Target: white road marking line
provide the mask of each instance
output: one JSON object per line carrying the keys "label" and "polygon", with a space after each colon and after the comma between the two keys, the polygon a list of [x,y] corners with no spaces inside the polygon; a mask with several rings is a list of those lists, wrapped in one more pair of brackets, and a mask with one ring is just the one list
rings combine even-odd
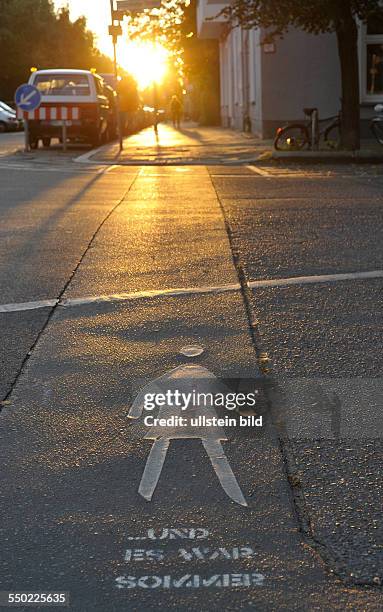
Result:
{"label": "white road marking line", "polygon": [[272,175],[267,171],[257,166],[249,165],[248,164],[247,169],[248,169],[255,173],[265,177],[272,177]]}
{"label": "white road marking line", "polygon": [[263,169],[258,166],[252,165],[247,165],[246,168],[257,174],[264,177],[271,178],[301,178],[314,179],[329,178],[333,178],[333,175],[328,175],[328,173],[312,172],[311,173],[303,171],[294,171],[279,169],[277,169],[272,172],[267,171]]}
{"label": "white road marking line", "polygon": [[288,278],[273,279],[253,281],[248,281],[248,287],[252,289],[259,288],[309,284],[320,283],[325,283],[343,281],[383,278],[383,270],[375,270],[377,271],[357,272],[343,273],[335,274],[311,276],[292,277]]}
{"label": "white road marking line", "polygon": [[[89,296],[81,298],[70,298],[59,301],[56,299],[36,301],[21,303],[13,303],[0,305],[0,313],[19,312],[57,306],[66,308],[86,305],[129,301],[148,298],[173,297],[186,295],[209,294],[216,294],[241,290],[240,283],[217,286],[208,286],[159,290],[151,290],[135,292],[94,296]],[[248,282],[248,287],[252,289],[266,287],[273,287],[293,285],[321,283],[356,280],[383,278],[383,270],[359,272],[322,275],[260,280]]]}
{"label": "white road marking line", "polygon": [[10,164],[0,163],[0,170],[14,170],[46,172],[66,173],[75,174],[85,174],[89,173],[96,174],[102,174],[108,172],[117,166],[112,166],[105,169],[105,167],[97,168],[92,167],[88,168],[81,168],[75,167],[71,168],[59,167],[50,167],[32,166],[28,166],[20,164]]}
{"label": "white road marking line", "polygon": [[[112,164],[114,165],[108,166],[97,171],[100,173],[106,174],[119,167],[118,165]],[[126,174],[125,175],[126,177]]]}
{"label": "white road marking line", "polygon": [[94,296],[79,298],[69,298],[60,302],[60,306],[67,307],[96,303],[122,301],[128,301],[138,299],[157,297],[169,297],[181,295],[187,295],[211,293],[220,293],[240,290],[241,288],[240,284],[231,284],[219,286],[208,286],[159,290],[152,290],[128,293]]}
{"label": "white road marking line", "polygon": [[[91,160],[92,157],[98,153],[101,152],[109,147],[110,147],[111,143],[106,144],[91,150],[73,159],[74,163],[86,163],[90,164],[94,163],[99,164],[105,164],[105,162],[94,161]],[[109,166],[111,162],[106,162]]]}
{"label": "white road marking line", "polygon": [[146,298],[169,297],[182,295],[209,294],[237,291],[241,289],[240,283],[220,286],[206,287],[196,287],[175,289],[157,290],[151,290],[138,292],[93,296],[81,298],[71,298],[65,299],[59,302],[57,299],[20,303],[13,303],[0,305],[0,313],[17,312],[52,307],[58,305],[66,308],[91,304],[120,302]]}
{"label": "white road marking line", "polygon": [[[89,173],[94,174],[106,174],[120,167],[115,164],[106,166],[100,163],[91,165],[88,167],[66,166],[56,166],[32,165],[25,165],[22,163],[14,163],[0,162],[0,170],[19,170],[47,172],[58,172],[76,174],[80,175]],[[136,173],[132,171],[132,176]]]}
{"label": "white road marking line", "polygon": [[32,302],[20,303],[8,304],[0,305],[0,313],[20,312],[38,309],[49,307],[53,307],[57,305],[58,301],[56,298],[52,300],[45,300]]}

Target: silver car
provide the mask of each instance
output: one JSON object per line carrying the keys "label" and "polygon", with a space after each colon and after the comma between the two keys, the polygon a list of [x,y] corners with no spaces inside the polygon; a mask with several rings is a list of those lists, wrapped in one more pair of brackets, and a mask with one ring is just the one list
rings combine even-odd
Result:
{"label": "silver car", "polygon": [[16,111],[3,102],[0,101],[0,132],[13,131],[20,129],[20,123],[16,116]]}

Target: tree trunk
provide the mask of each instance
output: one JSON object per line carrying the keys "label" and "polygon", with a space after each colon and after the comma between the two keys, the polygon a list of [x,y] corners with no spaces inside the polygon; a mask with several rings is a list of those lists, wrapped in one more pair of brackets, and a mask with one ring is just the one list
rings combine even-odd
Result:
{"label": "tree trunk", "polygon": [[360,111],[359,78],[358,53],[358,29],[350,8],[350,4],[349,0],[339,0],[342,1],[341,15],[336,28],[341,71],[342,87],[342,110],[341,143],[342,148],[349,150],[355,150],[360,148]]}

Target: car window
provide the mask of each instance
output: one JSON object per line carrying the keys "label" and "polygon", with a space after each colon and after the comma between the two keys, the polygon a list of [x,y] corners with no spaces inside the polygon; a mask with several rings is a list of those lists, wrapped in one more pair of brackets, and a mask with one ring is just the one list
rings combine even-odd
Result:
{"label": "car window", "polygon": [[16,111],[9,106],[3,102],[0,101],[0,109],[1,109],[9,113],[10,113],[14,114],[15,112]]}
{"label": "car window", "polygon": [[89,81],[87,75],[65,74],[53,74],[39,75],[36,76],[33,84],[37,87],[43,96],[89,96],[90,92]]}

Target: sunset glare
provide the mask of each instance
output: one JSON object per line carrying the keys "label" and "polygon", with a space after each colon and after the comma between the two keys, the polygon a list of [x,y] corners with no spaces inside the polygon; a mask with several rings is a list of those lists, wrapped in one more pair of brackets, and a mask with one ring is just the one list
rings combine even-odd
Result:
{"label": "sunset glare", "polygon": [[[166,75],[168,60],[168,52],[162,45],[148,42],[130,41],[123,37],[118,40],[117,57],[119,65],[136,79],[139,89],[143,90],[155,82],[160,83]],[[113,51],[111,39],[108,33],[108,26],[110,22],[110,7],[109,0],[54,0],[55,7],[69,6],[71,18],[76,19],[83,14],[87,19],[88,26],[95,35],[96,43],[102,52],[112,57]]]}
{"label": "sunset glare", "polygon": [[154,83],[160,83],[166,75],[168,63],[168,51],[161,45],[148,42],[141,42],[137,40],[133,41],[121,41],[118,46],[118,60],[121,67],[127,71],[134,77],[137,82],[139,89],[143,90]]}

